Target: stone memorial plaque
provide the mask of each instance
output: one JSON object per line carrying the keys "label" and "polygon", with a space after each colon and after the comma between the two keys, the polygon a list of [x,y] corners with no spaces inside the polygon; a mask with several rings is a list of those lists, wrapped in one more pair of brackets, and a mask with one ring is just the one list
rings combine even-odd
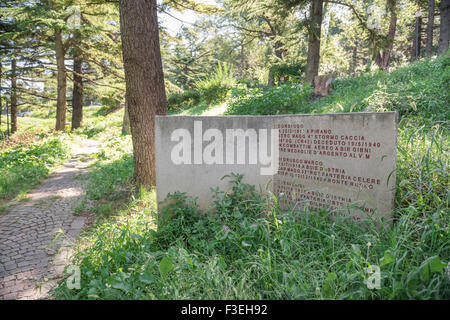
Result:
{"label": "stone memorial plaque", "polygon": [[[192,116],[157,116],[155,125],[156,159],[156,176],[157,198],[158,203],[164,200],[168,194],[177,191],[185,192],[190,196],[197,197],[199,206],[204,209],[212,203],[211,188],[219,187],[222,191],[229,187],[229,179],[220,179],[231,172],[244,174],[243,182],[264,188],[273,177],[273,171],[268,174],[262,170],[261,158],[257,153],[263,151],[261,147],[258,151],[257,144],[261,140],[259,133],[260,128],[263,135],[270,131],[273,126],[273,117],[235,116],[202,117]],[[266,147],[269,149],[270,137],[266,137]],[[270,149],[265,153],[270,155]],[[229,138],[233,132],[233,139]],[[242,139],[246,134],[248,138]],[[211,150],[213,146],[215,150]]]}
{"label": "stone memorial plaque", "polygon": [[281,194],[280,203],[282,208],[290,208],[295,206],[302,209],[307,206],[317,209],[326,208],[331,210],[333,214],[349,214],[357,220],[372,215],[389,218],[394,206],[396,154],[397,148],[397,112],[387,112],[385,113],[360,113],[282,116],[275,118],[274,127],[279,129],[279,166],[278,173],[274,175],[274,194]]}
{"label": "stone memorial plaque", "polygon": [[197,117],[185,116],[157,116],[155,133],[156,145],[157,199],[160,204],[170,192],[180,191],[197,198],[201,208],[205,209],[212,203],[211,188],[229,189],[229,180],[220,179],[231,172],[244,174],[244,181],[264,190],[268,186],[279,199],[281,207],[286,210],[310,208],[330,210],[333,215],[349,215],[358,220],[371,215],[390,218],[394,203],[397,138],[397,112],[380,113],[352,113],[305,115]]}

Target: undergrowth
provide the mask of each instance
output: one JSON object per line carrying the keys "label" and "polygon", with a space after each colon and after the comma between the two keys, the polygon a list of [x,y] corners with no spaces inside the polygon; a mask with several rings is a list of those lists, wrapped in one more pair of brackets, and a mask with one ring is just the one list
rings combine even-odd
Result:
{"label": "undergrowth", "polygon": [[[449,53],[435,60],[424,60],[389,73],[381,72],[335,81],[331,96],[316,100],[311,100],[311,89],[307,84],[302,87],[287,84],[277,88],[236,92],[227,114],[273,114],[282,113],[380,111],[395,110],[399,112],[396,192],[394,222],[387,230],[381,231],[377,222],[369,220],[359,224],[342,216],[332,220],[328,211],[279,211],[276,205],[277,197],[267,192],[259,193],[251,186],[242,183],[242,175],[232,175],[229,190],[212,190],[214,206],[206,213],[200,211],[195,200],[181,193],[174,193],[167,205],[156,212],[153,193],[142,190],[120,209],[119,217],[102,220],[79,241],[73,263],[81,267],[81,286],[80,290],[68,290],[64,279],[53,292],[54,298],[67,299],[450,299],[449,271],[450,251],[448,155],[448,113]],[[103,201],[126,187],[132,174],[132,160],[123,147],[128,142],[123,138],[109,139],[110,145],[97,155],[99,160],[90,176],[89,197]],[[370,274],[378,266],[381,276],[379,289],[369,289]]]}
{"label": "undergrowth", "polygon": [[[254,187],[241,183],[242,175],[231,175],[232,188],[227,192],[215,191],[213,208],[206,214],[200,212],[195,200],[182,193],[173,193],[171,204],[162,209],[159,222],[155,213],[151,215],[148,208],[116,223],[105,224],[91,236],[92,244],[76,254],[74,262],[81,267],[81,290],[69,290],[63,281],[54,293],[55,298],[76,299],[406,299],[410,298],[431,299],[450,299],[449,275],[446,270],[449,253],[448,215],[443,212],[427,217],[418,218],[414,211],[404,214],[392,228],[383,233],[374,220],[359,224],[345,218],[331,219],[326,211],[312,213],[308,211],[277,212],[271,194],[259,194]],[[370,290],[366,284],[369,274],[366,269],[376,265],[381,269],[380,290]],[[155,232],[153,219],[160,227]]]}
{"label": "undergrowth", "polygon": [[49,137],[39,141],[33,142],[29,144],[20,143],[12,147],[1,150],[0,155],[0,199],[14,194],[25,188],[27,190],[38,183],[43,179],[47,177],[52,166],[60,162],[68,157],[69,151],[66,139],[63,135],[61,138]]}

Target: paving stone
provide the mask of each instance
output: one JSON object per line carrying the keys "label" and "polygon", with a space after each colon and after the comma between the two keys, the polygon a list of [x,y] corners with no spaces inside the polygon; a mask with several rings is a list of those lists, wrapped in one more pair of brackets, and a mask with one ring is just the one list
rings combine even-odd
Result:
{"label": "paving stone", "polygon": [[79,217],[75,218],[71,225],[71,229],[80,229],[84,226],[86,219],[86,217]]}
{"label": "paving stone", "polygon": [[[85,223],[85,217],[73,217],[73,209],[84,197],[85,183],[76,176],[87,174],[86,165],[75,158],[71,161],[72,167],[59,170],[28,194],[30,201],[26,202],[10,202],[8,212],[0,216],[0,300],[23,299],[45,299],[50,288],[56,285],[56,281],[44,281],[44,283],[36,283],[45,279],[52,279],[58,276],[69,262],[70,251],[64,250],[57,257],[57,263],[52,263],[55,254],[61,246],[68,242],[62,234],[55,240],[60,228],[66,236],[70,233],[78,235]],[[96,150],[96,142],[87,140],[89,147],[81,148],[76,154],[86,153],[86,150]],[[54,195],[62,197],[55,199]]]}

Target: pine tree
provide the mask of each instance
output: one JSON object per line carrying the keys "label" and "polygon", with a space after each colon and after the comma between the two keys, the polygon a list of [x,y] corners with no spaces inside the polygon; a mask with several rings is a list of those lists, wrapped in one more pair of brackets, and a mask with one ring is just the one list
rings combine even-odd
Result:
{"label": "pine tree", "polygon": [[153,187],[156,182],[154,127],[155,115],[167,115],[167,106],[160,50],[157,17],[156,0],[136,0],[132,2],[124,0],[119,0],[120,14],[120,25],[122,37],[123,57],[126,80],[126,96],[132,136],[134,160],[134,180],[137,186]]}

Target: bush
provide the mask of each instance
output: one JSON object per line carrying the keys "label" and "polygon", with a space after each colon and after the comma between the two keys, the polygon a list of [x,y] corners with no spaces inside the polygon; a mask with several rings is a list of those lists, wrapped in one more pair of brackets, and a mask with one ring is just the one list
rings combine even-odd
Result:
{"label": "bush", "polygon": [[[335,81],[330,96],[312,102],[308,98],[312,88],[306,86],[300,89],[289,85],[263,90],[256,89],[246,93],[235,89],[237,98],[229,112],[235,114],[271,114],[297,112],[333,112],[375,110],[398,110],[401,116],[398,137],[396,198],[393,225],[382,233],[378,224],[370,220],[359,223],[345,217],[330,218],[330,213],[324,210],[315,211],[299,210],[284,212],[278,210],[275,197],[267,192],[257,192],[253,186],[242,184],[242,175],[230,175],[232,187],[227,190],[211,190],[214,204],[209,212],[201,213],[195,200],[177,192],[170,197],[167,206],[161,209],[161,217],[149,212],[155,207],[148,207],[124,218],[99,224],[89,236],[89,244],[77,251],[74,262],[81,267],[81,290],[69,290],[63,281],[53,293],[55,298],[78,299],[446,299],[450,299],[449,261],[450,257],[450,216],[448,212],[448,98],[449,54],[434,60],[424,60],[389,73],[383,72]],[[381,277],[380,289],[372,290],[367,287],[368,274],[367,269],[375,265],[380,267]]]}
{"label": "bush", "polygon": [[253,115],[266,115],[292,113],[309,113],[311,110],[311,104],[309,101],[313,90],[309,82],[303,86],[292,84],[284,84],[278,87],[268,87],[264,90],[260,89],[252,89],[248,90],[246,95],[241,95],[232,103],[225,114],[232,115],[246,114]]}
{"label": "bush", "polygon": [[269,73],[273,76],[275,82],[277,82],[284,78],[284,81],[298,81],[302,78],[301,75],[306,69],[304,65],[299,63],[290,63],[292,64],[284,63],[276,63],[270,67]]}
{"label": "bush", "polygon": [[184,109],[193,107],[199,104],[201,100],[201,96],[199,92],[194,90],[187,90],[183,93],[174,93],[169,95],[168,98],[168,107],[169,111],[175,111],[182,110]]}
{"label": "bush", "polygon": [[205,100],[207,104],[215,104],[223,102],[227,96],[229,92],[236,82],[233,76],[233,71],[232,66],[226,63],[222,64],[219,62],[214,74],[209,78],[204,79],[196,82],[196,88],[200,93]]}
{"label": "bush", "polygon": [[[76,254],[75,259],[81,270],[81,290],[69,290],[63,281],[53,293],[55,298],[82,299],[409,299],[450,299],[449,282],[445,269],[449,256],[448,225],[450,217],[443,212],[432,217],[418,219],[412,211],[404,216],[389,230],[381,234],[377,223],[369,220],[361,224],[344,217],[332,219],[326,211],[312,212],[307,211],[279,212],[271,194],[255,192],[253,186],[242,184],[242,175],[231,175],[231,190],[225,193],[214,189],[214,209],[201,215],[194,200],[181,193],[174,194],[170,205],[161,210],[171,217],[160,225],[159,231],[154,231],[150,217],[145,210],[117,223],[105,223],[96,229],[90,246]],[[366,284],[368,274],[365,269],[373,265],[381,266],[381,289],[370,290]]]}

